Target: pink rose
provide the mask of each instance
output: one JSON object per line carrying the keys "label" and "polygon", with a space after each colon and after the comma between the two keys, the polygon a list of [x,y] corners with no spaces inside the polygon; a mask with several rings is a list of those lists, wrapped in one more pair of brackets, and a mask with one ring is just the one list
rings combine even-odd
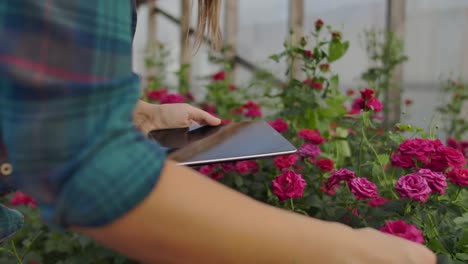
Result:
{"label": "pink rose", "polygon": [[415,166],[415,164],[413,159],[411,156],[400,154],[393,154],[391,158],[391,162],[392,166],[396,167],[407,168],[411,168]]}
{"label": "pink rose", "polygon": [[236,163],[236,171],[240,174],[247,174],[251,172],[255,172],[254,173],[258,170],[258,165],[256,161],[252,160],[248,160],[246,161],[240,161]]}
{"label": "pink rose", "polygon": [[333,170],[334,166],[334,162],[332,160],[324,158],[320,158],[316,163],[316,166],[321,170],[327,172],[331,172]]}
{"label": "pink rose", "polygon": [[433,170],[427,169],[420,169],[417,173],[423,177],[427,182],[429,186],[433,193],[437,192],[441,194],[444,194],[447,187],[446,177],[441,173],[432,171]]}
{"label": "pink rose", "polygon": [[278,118],[274,121],[271,121],[269,122],[270,126],[274,128],[277,132],[282,133],[287,131],[289,127],[288,128],[288,124],[283,120],[284,119]]}
{"label": "pink rose", "polygon": [[36,200],[24,193],[19,191],[18,191],[16,192],[15,192],[11,200],[10,199],[10,204],[14,206],[20,205],[24,205],[29,206],[33,208],[37,208],[37,204]]}
{"label": "pink rose", "polygon": [[383,106],[380,100],[374,97],[374,98],[369,99],[366,103],[366,107],[367,109],[371,109],[376,112],[381,112],[383,108]]}
{"label": "pink rose", "polygon": [[376,198],[377,196],[377,186],[366,178],[354,178],[348,181],[348,186],[350,190],[358,200],[365,200],[371,198]]}
{"label": "pink rose", "polygon": [[292,166],[297,162],[297,156],[296,154],[292,154],[290,155],[286,155],[277,157],[273,159],[273,161],[275,165],[279,170],[283,170],[288,169]]}
{"label": "pink rose", "polygon": [[312,157],[314,158],[320,155],[321,155],[321,151],[319,147],[313,144],[307,143],[305,143],[299,148],[297,152],[299,156],[304,157]]}
{"label": "pink rose", "polygon": [[402,198],[409,198],[413,199],[417,201],[424,202],[428,199],[432,191],[431,190],[426,180],[422,176],[417,173],[412,173],[414,174],[409,174],[401,177],[397,182],[395,188],[396,190]]}
{"label": "pink rose", "polygon": [[371,199],[368,201],[368,205],[372,207],[379,207],[383,205],[389,201],[389,200],[383,197],[378,197]]}
{"label": "pink rose", "polygon": [[464,186],[468,186],[468,168],[455,168],[448,172],[447,171],[447,176],[453,184],[464,187]]}
{"label": "pink rose", "polygon": [[317,145],[321,144],[325,142],[325,138],[321,137],[320,132],[317,130],[306,129],[302,129],[302,130],[298,132],[298,136],[304,139],[313,144]]}
{"label": "pink rose", "polygon": [[168,94],[167,94],[160,99],[160,103],[163,104],[181,103],[184,103],[186,99],[185,98],[183,95],[170,93]]}
{"label": "pink rose", "polygon": [[409,224],[402,220],[397,220],[393,221],[386,221],[386,224],[379,230],[382,232],[396,236],[421,244],[425,243],[424,242],[423,232],[416,227],[416,226]]}
{"label": "pink rose", "polygon": [[272,181],[272,185],[273,193],[276,194],[280,201],[282,201],[293,198],[297,198],[302,197],[304,189],[306,185],[305,180],[301,177],[303,176],[292,171],[285,171]]}

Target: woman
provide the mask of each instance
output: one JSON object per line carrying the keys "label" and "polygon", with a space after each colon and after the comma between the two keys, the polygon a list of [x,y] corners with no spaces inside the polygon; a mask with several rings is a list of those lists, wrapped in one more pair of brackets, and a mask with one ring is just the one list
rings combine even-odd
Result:
{"label": "woman", "polygon": [[[435,256],[425,247],[369,229],[354,230],[341,224],[326,222],[292,213],[257,202],[203,176],[192,170],[165,159],[164,153],[159,146],[147,140],[142,133],[136,131],[131,119],[138,97],[138,78],[131,74],[131,18],[129,1],[16,0],[2,6],[0,13],[3,22],[0,26],[2,44],[0,48],[1,78],[0,105],[1,129],[15,172],[13,178],[18,187],[38,200],[43,219],[52,227],[66,228],[82,233],[115,250],[146,263],[406,263],[435,263]],[[219,33],[218,17],[220,0],[199,0],[198,32],[200,37],[206,29],[216,40]]]}

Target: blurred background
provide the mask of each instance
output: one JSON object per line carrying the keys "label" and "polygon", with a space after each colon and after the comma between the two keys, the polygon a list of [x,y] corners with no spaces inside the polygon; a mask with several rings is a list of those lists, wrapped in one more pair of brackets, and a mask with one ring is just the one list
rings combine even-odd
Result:
{"label": "blurred background", "polygon": [[[268,56],[281,50],[283,43],[289,36],[289,29],[298,23],[302,26],[301,30],[306,34],[312,30],[315,21],[320,18],[326,23],[343,32],[343,38],[350,41],[350,48],[344,57],[332,65],[332,69],[340,75],[340,85],[343,90],[350,88],[362,89],[364,84],[360,78],[361,74],[368,69],[371,63],[366,53],[363,37],[365,30],[381,31],[391,29],[403,42],[404,53],[410,58],[396,71],[396,83],[400,83],[402,89],[401,96],[402,100],[411,99],[413,102],[408,116],[402,111],[405,121],[420,126],[426,126],[431,119],[437,119],[436,108],[442,102],[443,96],[440,91],[441,84],[448,79],[465,80],[468,76],[468,0],[298,0],[223,0],[221,21],[225,41],[229,30],[236,47],[236,53],[240,60],[259,67],[272,70],[279,79],[283,78],[286,65],[268,61]],[[184,12],[184,0],[144,0],[139,2],[137,31],[134,42],[134,70],[143,77],[148,75],[144,63],[149,45],[156,42],[163,43],[169,53],[167,68],[169,72],[178,70],[183,60],[180,22]],[[204,96],[203,82],[197,81],[196,76],[208,75],[219,70],[219,65],[211,64],[208,59],[210,48],[205,43],[191,59],[192,91],[197,99]],[[241,84],[250,78],[252,71],[240,63],[235,72],[235,84]],[[192,14],[190,24],[193,29],[196,21],[196,0],[190,8]],[[176,84],[178,79],[171,75],[168,80]],[[303,11],[299,14],[293,8]],[[468,117],[468,110],[465,106],[465,112]]]}

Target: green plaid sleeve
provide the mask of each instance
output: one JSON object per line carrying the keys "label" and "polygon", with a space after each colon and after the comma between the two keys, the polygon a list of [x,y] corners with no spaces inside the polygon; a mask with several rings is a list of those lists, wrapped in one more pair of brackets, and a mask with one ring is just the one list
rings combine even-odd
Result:
{"label": "green plaid sleeve", "polygon": [[43,219],[51,225],[58,227],[79,226],[100,226],[108,224],[122,216],[136,206],[153,190],[163,167],[165,155],[160,146],[150,141],[133,126],[132,113],[139,96],[139,79],[131,71],[132,34],[131,1],[121,0],[78,1],[60,0],[41,1],[33,0],[14,0],[0,3],[0,97],[0,130],[13,167],[13,183],[24,192],[37,199]]}

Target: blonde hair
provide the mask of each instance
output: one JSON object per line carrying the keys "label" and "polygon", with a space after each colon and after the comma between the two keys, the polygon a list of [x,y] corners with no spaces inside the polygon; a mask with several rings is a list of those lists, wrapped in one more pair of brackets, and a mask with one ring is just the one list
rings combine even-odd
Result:
{"label": "blonde hair", "polygon": [[207,32],[209,37],[211,37],[211,44],[214,49],[219,49],[221,45],[220,17],[221,0],[198,0],[198,15],[196,33],[196,39],[195,43],[196,47],[199,47],[203,41],[204,35],[207,30]]}

